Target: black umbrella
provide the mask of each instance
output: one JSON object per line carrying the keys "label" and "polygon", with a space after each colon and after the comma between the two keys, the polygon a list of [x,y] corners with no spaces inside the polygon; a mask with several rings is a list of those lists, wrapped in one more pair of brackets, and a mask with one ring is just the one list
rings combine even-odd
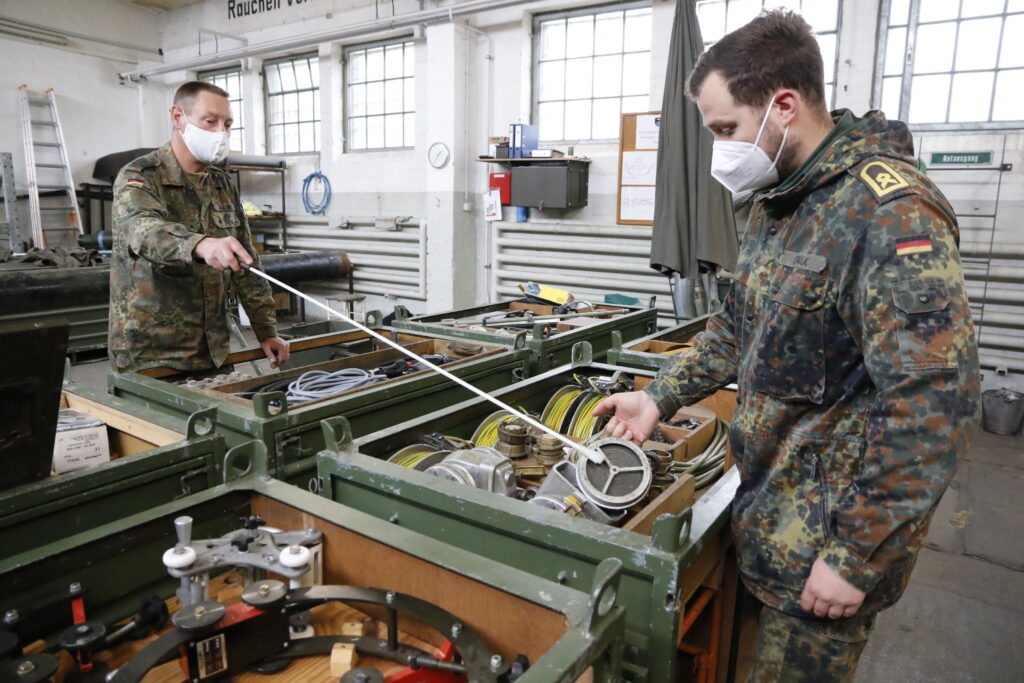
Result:
{"label": "black umbrella", "polygon": [[677,0],[668,62],[660,123],[654,222],[650,261],[651,267],[668,276],[676,274],[695,281],[701,273],[701,262],[729,270],[734,269],[738,253],[738,240],[730,193],[710,176],[712,137],[703,127],[699,109],[685,95],[685,80],[704,48],[696,15],[695,3],[691,0]]}

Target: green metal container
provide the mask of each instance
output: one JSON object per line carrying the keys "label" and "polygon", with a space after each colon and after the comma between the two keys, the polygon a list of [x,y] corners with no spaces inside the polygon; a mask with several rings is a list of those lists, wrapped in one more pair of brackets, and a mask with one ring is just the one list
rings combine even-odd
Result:
{"label": "green metal container", "polygon": [[630,341],[629,337],[613,334],[613,340],[607,354],[607,361],[611,364],[632,368],[658,371],[673,357],[668,352],[678,348],[697,334],[705,329],[709,316],[705,315],[687,322],[641,338]]}
{"label": "green metal container", "polygon": [[[590,343],[595,359],[603,359],[612,342],[612,333],[617,332],[626,340],[653,333],[656,327],[657,315],[653,298],[648,307],[596,304],[605,308],[628,309],[628,313],[612,316],[601,322],[565,332],[546,334],[544,324],[534,324],[532,331],[514,335],[486,329],[470,329],[453,325],[451,321],[479,320],[529,305],[526,299],[493,303],[481,306],[442,313],[412,316],[404,306],[395,307],[396,318],[392,324],[395,328],[504,345],[512,347],[523,342],[530,352],[528,371],[530,376],[570,362],[573,345],[580,342]],[[520,335],[525,335],[525,342],[518,341]]]}
{"label": "green metal container", "polygon": [[[221,470],[225,449],[223,437],[213,434],[212,410],[201,411],[189,416],[183,426],[154,411],[73,385],[66,385],[65,390],[94,402],[101,408],[97,416],[101,418],[104,410],[130,412],[138,427],[157,425],[181,432],[181,441],[119,458],[83,469],[52,476],[0,492],[0,548],[4,549],[3,555],[22,552],[57,542],[70,535],[91,529],[218,484],[223,479]],[[108,433],[119,431],[108,425]]]}
{"label": "green metal container", "polygon": [[[227,395],[213,395],[142,373],[111,373],[108,379],[110,392],[125,401],[147,407],[181,421],[197,411],[215,409],[216,430],[230,447],[254,439],[264,443],[271,454],[271,472],[279,479],[316,490],[316,455],[325,445],[319,424],[322,419],[342,415],[348,418],[356,434],[366,434],[467,399],[472,393],[435,372],[423,371],[351,391],[335,397],[288,408],[281,392],[254,396],[252,401],[241,401]],[[449,365],[446,369],[468,382],[486,391],[502,388],[523,378],[529,351],[484,344],[479,354]],[[297,356],[328,347],[333,334],[292,343]],[[460,341],[380,327],[382,333],[425,341],[449,343]],[[369,338],[364,332],[341,333],[350,345]],[[249,359],[243,352],[228,358],[240,368],[238,358]]]}
{"label": "green metal container", "polygon": [[[592,581],[601,561],[616,557],[624,567],[619,597],[628,614],[624,674],[631,681],[675,681],[676,640],[683,600],[695,587],[684,585],[683,575],[703,550],[715,548],[724,553],[728,513],[739,479],[733,467],[692,506],[680,514],[659,516],[650,536],[603,525],[387,463],[384,458],[428,432],[466,438],[495,407],[479,398],[355,439],[343,417],[324,422],[326,449],[318,459],[323,495],[400,526],[433,537],[548,580],[583,590]],[[492,393],[506,403],[539,412],[555,391],[570,382],[574,373],[595,371],[606,376],[618,371],[649,377],[652,373],[593,363],[583,344],[575,350],[575,365],[556,369]]]}
{"label": "green metal container", "polygon": [[[133,614],[140,598],[153,594],[169,598],[177,585],[161,563],[162,553],[176,543],[173,520],[183,514],[194,518],[193,539],[216,537],[239,527],[240,516],[259,513],[272,525],[293,529],[288,523],[301,519],[299,529],[309,525],[324,533],[324,584],[342,584],[347,576],[373,577],[362,586],[410,594],[446,608],[480,635],[488,649],[510,663],[523,646],[539,650],[520,682],[572,682],[590,668],[596,682],[620,681],[624,610],[616,603],[622,575],[620,562],[608,560],[597,569],[585,590],[574,589],[390,523],[259,474],[266,466],[266,451],[260,443],[248,443],[231,450],[229,461],[248,460],[253,473],[218,487],[173,500],[69,536],[62,540],[0,557],[0,614],[25,609],[35,601],[83,590],[87,618],[109,624]],[[521,625],[517,633],[503,619],[510,613],[523,617],[541,617],[548,628],[544,638],[531,643],[531,633]],[[395,572],[376,574],[382,562],[420,568],[395,577]],[[51,628],[70,625],[70,611],[65,607]],[[448,578],[425,586],[420,577],[425,572]],[[474,606],[471,601],[477,593],[486,597],[485,606]],[[42,618],[37,612],[24,623],[39,625]],[[466,595],[450,592],[452,584],[464,588]],[[400,617],[399,629],[411,625]]]}

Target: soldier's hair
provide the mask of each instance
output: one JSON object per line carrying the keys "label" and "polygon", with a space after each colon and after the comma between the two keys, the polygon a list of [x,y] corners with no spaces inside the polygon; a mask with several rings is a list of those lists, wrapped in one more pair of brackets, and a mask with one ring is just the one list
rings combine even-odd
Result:
{"label": "soldier's hair", "polygon": [[687,94],[695,100],[709,75],[717,70],[727,83],[730,94],[737,103],[754,107],[764,106],[777,89],[790,88],[799,92],[814,108],[827,113],[824,92],[824,72],[822,56],[812,28],[800,15],[786,9],[764,10],[749,23],[723,37],[703,53],[689,75],[686,85]]}
{"label": "soldier's hair", "polygon": [[225,98],[229,98],[229,93],[223,89],[211,83],[203,81],[188,81],[180,86],[176,91],[173,100],[173,104],[181,107],[186,113],[190,112],[200,92],[208,92]]}

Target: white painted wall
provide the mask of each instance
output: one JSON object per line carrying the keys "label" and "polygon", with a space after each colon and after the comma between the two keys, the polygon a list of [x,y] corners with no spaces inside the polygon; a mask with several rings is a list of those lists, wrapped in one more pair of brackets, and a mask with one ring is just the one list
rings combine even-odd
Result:
{"label": "white painted wall", "polygon": [[[75,183],[91,180],[95,160],[107,154],[143,146],[157,146],[166,138],[168,128],[165,124],[166,93],[162,86],[141,89],[134,85],[121,85],[117,72],[159,59],[155,54],[73,38],[65,48],[0,35],[0,52],[4,66],[0,73],[0,151],[12,152],[17,186],[22,193],[26,186],[23,146],[16,90],[23,83],[40,94],[47,88],[54,88]],[[0,16],[115,41],[129,42],[156,51],[160,47],[159,13],[114,0],[33,0],[0,0]]]}

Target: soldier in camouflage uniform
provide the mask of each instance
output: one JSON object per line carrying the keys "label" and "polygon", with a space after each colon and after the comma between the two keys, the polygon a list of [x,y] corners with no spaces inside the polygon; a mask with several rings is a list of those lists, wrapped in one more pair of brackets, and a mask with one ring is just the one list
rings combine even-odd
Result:
{"label": "soldier in camouflage uniform", "polygon": [[277,337],[273,298],[267,281],[243,270],[243,265],[260,266],[237,192],[227,173],[214,165],[225,158],[231,117],[226,92],[211,84],[193,81],[178,88],[172,109],[173,134],[169,144],[126,165],[115,180],[113,212],[113,259],[111,267],[109,349],[113,367],[122,372],[160,365],[188,371],[220,368],[229,353],[227,295],[232,288],[248,314],[262,349],[274,367],[288,358],[288,343]]}
{"label": "soldier in camouflage uniform", "polygon": [[[769,165],[775,158],[782,183],[764,186],[742,180],[731,190],[755,191],[734,280],[722,311],[712,316],[690,352],[673,360],[645,390],[611,397],[598,411],[616,410],[605,432],[643,443],[659,420],[733,382],[738,384],[737,408],[729,438],[741,478],[732,509],[732,525],[743,581],[762,605],[753,681],[850,681],[878,611],[894,604],[906,586],[933,513],[978,425],[980,383],[976,343],[958,255],[958,227],[952,208],[935,185],[918,170],[908,127],[874,111],[858,119],[845,109],[828,114],[825,106],[821,56],[810,28],[797,14],[768,11],[713,46],[698,62],[687,85],[718,145],[720,141],[758,142]],[[718,158],[711,163],[727,184],[741,175]]]}

